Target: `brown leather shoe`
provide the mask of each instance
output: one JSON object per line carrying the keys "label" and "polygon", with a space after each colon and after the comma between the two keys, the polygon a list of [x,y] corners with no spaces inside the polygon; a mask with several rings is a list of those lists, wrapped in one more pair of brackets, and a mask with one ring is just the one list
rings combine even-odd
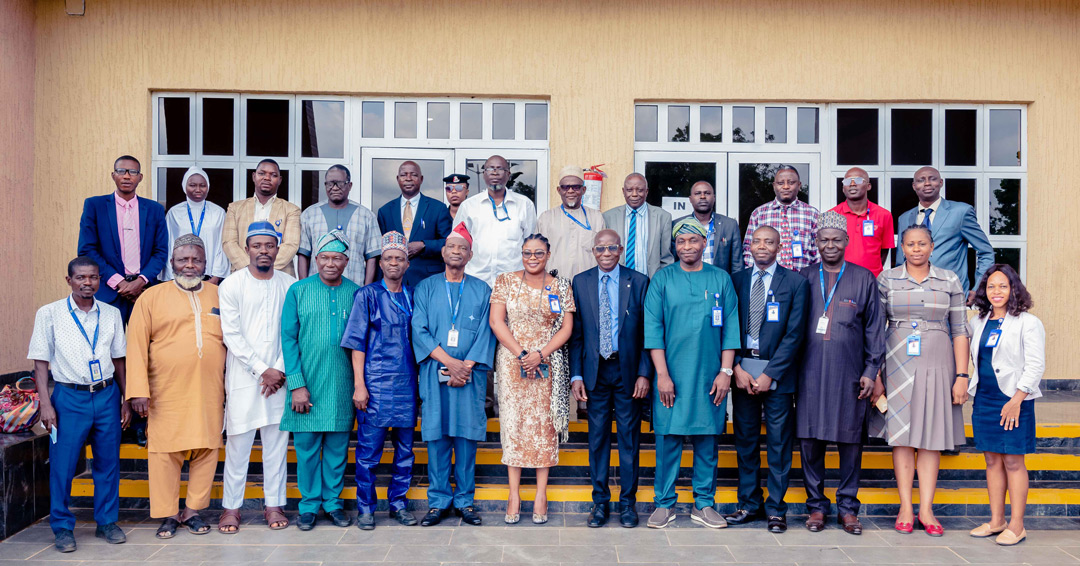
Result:
{"label": "brown leather shoe", "polygon": [[812,532],[819,532],[825,529],[825,515],[821,512],[812,512],[807,520],[805,524],[808,530]]}
{"label": "brown leather shoe", "polygon": [[850,534],[857,535],[862,535],[862,526],[856,515],[850,514],[845,514],[840,517],[838,522],[842,525],[844,531]]}

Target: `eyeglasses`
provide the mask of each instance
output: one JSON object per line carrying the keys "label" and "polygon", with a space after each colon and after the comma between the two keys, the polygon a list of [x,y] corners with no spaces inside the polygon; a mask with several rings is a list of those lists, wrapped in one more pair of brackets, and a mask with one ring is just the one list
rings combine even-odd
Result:
{"label": "eyeglasses", "polygon": [[621,246],[617,245],[610,245],[606,246],[597,246],[593,247],[593,251],[597,254],[602,254],[605,252],[618,253]]}
{"label": "eyeglasses", "polygon": [[493,166],[483,167],[483,171],[487,173],[497,173],[506,172],[509,170],[506,168]]}
{"label": "eyeglasses", "polygon": [[866,179],[862,177],[857,176],[843,179],[841,183],[843,187],[849,187],[853,186],[860,185],[866,182]]}
{"label": "eyeglasses", "polygon": [[328,190],[336,187],[343,188],[350,182],[348,181],[324,181],[324,187]]}
{"label": "eyeglasses", "polygon": [[542,258],[547,255],[548,252],[543,250],[532,250],[534,251],[527,250],[523,250],[521,253],[523,259],[538,258]]}
{"label": "eyeglasses", "polygon": [[579,192],[585,190],[585,185],[581,184],[575,184],[573,185],[559,185],[559,188],[565,191],[577,191]]}
{"label": "eyeglasses", "polygon": [[123,176],[129,173],[132,177],[140,175],[140,170],[134,169],[116,168],[113,172],[119,176]]}
{"label": "eyeglasses", "polygon": [[445,190],[449,192],[466,192],[469,190],[467,185],[446,185]]}

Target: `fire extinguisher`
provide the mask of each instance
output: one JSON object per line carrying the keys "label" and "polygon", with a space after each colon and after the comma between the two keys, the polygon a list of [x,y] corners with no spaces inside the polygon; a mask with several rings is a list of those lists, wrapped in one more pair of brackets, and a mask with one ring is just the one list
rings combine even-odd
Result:
{"label": "fire extinguisher", "polygon": [[607,176],[600,168],[605,164],[599,164],[590,167],[584,171],[584,182],[586,189],[582,204],[598,210],[601,210],[601,198],[603,179]]}

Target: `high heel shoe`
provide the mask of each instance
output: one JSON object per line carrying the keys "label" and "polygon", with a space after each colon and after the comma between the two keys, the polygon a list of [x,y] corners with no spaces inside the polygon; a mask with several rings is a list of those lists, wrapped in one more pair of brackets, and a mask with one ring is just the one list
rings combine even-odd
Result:
{"label": "high heel shoe", "polygon": [[509,513],[510,504],[508,500],[507,507],[507,512],[504,516],[504,523],[509,524],[517,524],[520,520],[520,500],[519,503],[519,512],[513,513],[514,514]]}
{"label": "high heel shoe", "polygon": [[546,514],[533,513],[532,520],[534,524],[545,524],[548,520],[548,515]]}

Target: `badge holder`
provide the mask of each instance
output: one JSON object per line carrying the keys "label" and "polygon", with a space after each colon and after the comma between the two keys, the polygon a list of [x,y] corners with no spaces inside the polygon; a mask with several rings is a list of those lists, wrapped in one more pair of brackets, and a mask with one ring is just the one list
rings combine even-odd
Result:
{"label": "badge holder", "polygon": [[769,300],[766,304],[766,322],[779,322],[779,302],[774,301],[774,294],[771,288],[768,293]]}
{"label": "badge holder", "polygon": [[867,219],[862,222],[862,235],[865,237],[874,237],[874,224],[873,220]]}
{"label": "badge holder", "polygon": [[986,343],[987,347],[994,348],[998,346],[1002,332],[1001,327],[1004,319],[1000,319],[998,324],[998,328],[994,329],[990,331]]}
{"label": "badge holder", "polygon": [[913,333],[907,337],[906,341],[907,353],[908,357],[917,357],[921,356],[921,333],[918,329],[918,322],[912,320]]}
{"label": "badge holder", "polygon": [[793,233],[791,245],[792,247],[792,254],[793,258],[797,259],[801,259],[803,256],[803,243],[798,238],[800,232],[796,229]]}
{"label": "badge holder", "polygon": [[714,293],[714,306],[711,310],[712,316],[711,323],[712,327],[719,328],[723,328],[723,308],[719,306],[718,302],[720,297],[720,293]]}
{"label": "badge holder", "polygon": [[548,297],[550,311],[555,314],[561,314],[562,311],[558,295],[554,294],[549,294]]}
{"label": "badge holder", "polygon": [[459,333],[457,329],[453,327],[448,331],[447,341],[447,345],[452,348],[458,347],[459,341]]}

